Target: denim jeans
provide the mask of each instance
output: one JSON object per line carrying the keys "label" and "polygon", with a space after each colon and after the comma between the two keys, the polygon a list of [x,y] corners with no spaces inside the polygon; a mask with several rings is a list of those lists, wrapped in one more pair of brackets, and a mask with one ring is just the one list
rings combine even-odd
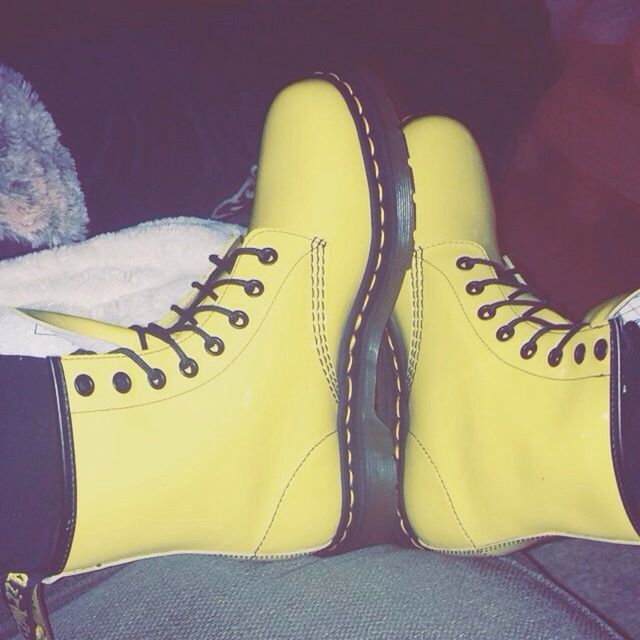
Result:
{"label": "denim jeans", "polygon": [[[208,556],[181,555],[137,561],[106,573],[107,577],[52,612],[52,621],[59,640],[98,638],[105,640],[202,640],[206,638],[242,640],[291,639],[327,640],[483,639],[577,640],[621,637],[599,617],[565,591],[515,557],[487,558],[456,557],[379,545],[332,558],[304,557],[281,561],[240,560]],[[82,577],[66,578],[46,589],[53,591],[64,587],[64,582],[81,581]]]}

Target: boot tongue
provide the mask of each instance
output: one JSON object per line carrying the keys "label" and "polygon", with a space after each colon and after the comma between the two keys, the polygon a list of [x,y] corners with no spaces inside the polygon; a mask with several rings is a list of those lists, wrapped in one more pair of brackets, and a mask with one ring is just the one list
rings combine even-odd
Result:
{"label": "boot tongue", "polygon": [[500,253],[495,233],[494,213],[490,188],[480,153],[471,135],[461,124],[444,117],[424,117],[412,121],[403,128],[409,151],[410,163],[414,175],[417,224],[415,235],[416,245],[425,246],[446,242],[473,242],[482,246],[492,260],[501,261]]}

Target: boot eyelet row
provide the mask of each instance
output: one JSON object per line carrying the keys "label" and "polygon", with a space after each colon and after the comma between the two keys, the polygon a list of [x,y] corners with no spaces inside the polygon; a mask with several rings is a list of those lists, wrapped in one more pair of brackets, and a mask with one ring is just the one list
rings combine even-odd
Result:
{"label": "boot eyelet row", "polygon": [[581,364],[584,360],[586,353],[586,348],[583,343],[579,343],[574,350],[574,359],[577,364]]}

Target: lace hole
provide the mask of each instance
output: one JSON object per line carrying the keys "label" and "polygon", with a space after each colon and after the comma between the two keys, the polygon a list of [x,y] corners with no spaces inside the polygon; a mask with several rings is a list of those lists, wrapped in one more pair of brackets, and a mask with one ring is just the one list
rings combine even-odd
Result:
{"label": "lace hole", "polygon": [[558,349],[554,348],[549,352],[548,357],[548,363],[551,367],[555,367],[559,365],[562,359],[562,351]]}
{"label": "lace hole", "polygon": [[496,314],[495,308],[491,305],[487,304],[480,307],[478,310],[477,314],[479,318],[484,320],[493,318]]}
{"label": "lace hole", "polygon": [[223,353],[225,347],[224,342],[220,338],[216,337],[212,337],[205,341],[204,347],[207,352],[211,355],[217,356]]}
{"label": "lace hole", "polygon": [[506,325],[501,327],[497,330],[496,335],[497,339],[504,342],[508,340],[514,336],[514,330],[511,326]]}
{"label": "lace hole", "polygon": [[462,270],[468,270],[472,269],[474,265],[471,259],[466,256],[462,256],[457,259],[456,264],[457,267]]}
{"label": "lace hole", "polygon": [[585,344],[580,343],[575,347],[574,354],[574,359],[577,364],[581,364],[584,360],[586,352]]}
{"label": "lace hole", "polygon": [[604,360],[607,354],[608,350],[608,344],[606,340],[601,338],[595,343],[594,348],[594,353],[595,357],[599,360]]}
{"label": "lace hole", "polygon": [[466,284],[465,289],[468,294],[473,295],[478,295],[484,291],[484,286],[480,283],[476,281],[472,281]]}
{"label": "lace hole", "polygon": [[179,366],[180,371],[186,378],[191,378],[197,375],[199,370],[198,364],[193,358],[188,358],[180,361]]}
{"label": "lace hole", "polygon": [[264,293],[264,286],[262,282],[258,280],[254,279],[249,281],[245,284],[244,289],[246,294],[252,297],[258,297]]}
{"label": "lace hole", "polygon": [[523,345],[520,351],[520,354],[523,359],[528,359],[532,358],[535,354],[537,350],[537,345],[534,343],[527,343]]}
{"label": "lace hole", "polygon": [[235,310],[229,317],[229,323],[233,326],[237,328],[243,328],[247,326],[249,322],[249,317],[245,312],[240,310]]}
{"label": "lace hole", "polygon": [[153,369],[148,376],[148,381],[151,387],[157,390],[162,389],[166,384],[166,377],[163,371],[159,369]]}
{"label": "lace hole", "polygon": [[85,374],[80,374],[75,378],[74,382],[74,386],[78,394],[82,396],[89,396],[93,393],[95,389],[95,385],[93,379],[89,375]]}
{"label": "lace hole", "polygon": [[276,250],[270,247],[263,248],[259,256],[259,259],[262,264],[272,264],[276,262],[278,258],[278,254]]}
{"label": "lace hole", "polygon": [[131,378],[125,372],[119,371],[113,375],[112,382],[114,389],[120,393],[126,393],[130,391],[132,385]]}

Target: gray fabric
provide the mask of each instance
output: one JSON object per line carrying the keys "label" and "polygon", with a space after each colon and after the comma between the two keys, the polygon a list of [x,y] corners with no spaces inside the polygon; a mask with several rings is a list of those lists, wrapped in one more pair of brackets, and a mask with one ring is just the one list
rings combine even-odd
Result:
{"label": "gray fabric", "polygon": [[240,640],[291,639],[402,640],[411,638],[458,639],[485,639],[576,640],[620,637],[586,608],[548,580],[512,558],[460,558],[387,546],[370,548],[331,558],[306,557],[284,561],[247,561],[201,556],[174,556],[130,563],[51,615],[58,640],[78,638],[180,640],[211,638]]}
{"label": "gray fabric", "polygon": [[49,247],[84,239],[88,220],[84,197],[70,152],[61,144],[58,131],[53,119],[28,83],[20,74],[0,64],[0,240],[7,239],[26,244],[33,248]]}
{"label": "gray fabric", "polygon": [[613,620],[633,638],[640,638],[640,547],[610,544],[580,540],[563,539],[546,544],[529,551],[528,555],[540,564],[548,573],[591,605]]}

